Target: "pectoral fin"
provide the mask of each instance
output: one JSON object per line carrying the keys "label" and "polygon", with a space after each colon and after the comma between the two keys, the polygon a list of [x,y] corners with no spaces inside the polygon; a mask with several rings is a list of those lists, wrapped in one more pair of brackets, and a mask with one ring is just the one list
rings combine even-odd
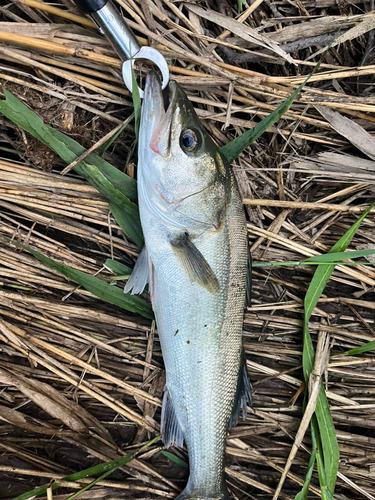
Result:
{"label": "pectoral fin", "polygon": [[220,289],[219,283],[212,269],[204,257],[198,249],[190,240],[187,233],[183,233],[174,239],[170,241],[175,257],[182,268],[191,281],[196,283],[205,288],[211,293],[217,293]]}

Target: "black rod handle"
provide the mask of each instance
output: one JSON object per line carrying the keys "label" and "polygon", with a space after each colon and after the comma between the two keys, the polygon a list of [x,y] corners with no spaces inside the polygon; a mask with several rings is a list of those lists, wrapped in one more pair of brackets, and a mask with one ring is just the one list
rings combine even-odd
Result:
{"label": "black rod handle", "polygon": [[75,3],[79,9],[83,12],[87,14],[91,14],[103,8],[106,4],[108,0],[74,0]]}

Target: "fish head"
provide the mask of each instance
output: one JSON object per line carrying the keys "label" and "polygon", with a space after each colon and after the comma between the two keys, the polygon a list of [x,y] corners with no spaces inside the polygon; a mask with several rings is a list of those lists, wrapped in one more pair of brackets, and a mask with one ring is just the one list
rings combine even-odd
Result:
{"label": "fish head", "polygon": [[220,228],[229,202],[231,187],[231,174],[230,167],[200,122],[195,110],[182,89],[174,80],[170,82],[163,97],[160,80],[156,72],[150,72],[146,80],[145,95],[143,102],[139,136],[139,156],[138,177],[140,198],[145,202],[149,210],[168,224],[179,228],[216,231]]}

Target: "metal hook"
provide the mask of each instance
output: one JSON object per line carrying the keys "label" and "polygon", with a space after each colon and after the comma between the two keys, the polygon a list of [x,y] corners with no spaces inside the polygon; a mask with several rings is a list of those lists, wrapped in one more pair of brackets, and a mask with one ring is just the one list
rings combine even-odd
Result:
{"label": "metal hook", "polygon": [[[160,70],[162,77],[162,89],[166,87],[169,81],[169,69],[166,61],[160,52],[153,48],[149,47],[142,47],[125,21],[116,8],[110,0],[74,0],[78,7],[86,13],[89,14],[102,33],[108,37],[115,50],[123,61],[122,70],[122,74],[124,82],[128,89],[132,92],[132,69],[135,59],[141,59],[148,60],[155,64]],[[143,90],[138,87],[140,98],[144,96]]]}

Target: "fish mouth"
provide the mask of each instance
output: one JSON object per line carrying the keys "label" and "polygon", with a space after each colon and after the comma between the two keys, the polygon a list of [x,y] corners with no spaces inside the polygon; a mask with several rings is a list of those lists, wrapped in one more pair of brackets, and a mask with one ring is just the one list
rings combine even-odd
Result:
{"label": "fish mouth", "polygon": [[[179,100],[182,96],[181,92],[174,81],[170,81],[163,92],[160,78],[156,71],[150,71],[147,76],[145,90],[145,102],[147,107],[152,110],[153,118],[153,122],[149,144],[150,149],[155,153],[164,156],[167,154],[169,147],[170,130],[172,122]],[[163,138],[167,139],[163,145],[160,144]]]}
{"label": "fish mouth", "polygon": [[168,112],[169,108],[173,107],[178,98],[177,94],[182,94],[175,82],[173,80],[169,81],[163,92],[162,88],[162,84],[159,75],[156,71],[152,70],[147,74],[146,80],[145,91],[146,99],[151,99],[153,105],[160,106],[159,99],[161,94],[163,97],[163,106],[164,112]]}

